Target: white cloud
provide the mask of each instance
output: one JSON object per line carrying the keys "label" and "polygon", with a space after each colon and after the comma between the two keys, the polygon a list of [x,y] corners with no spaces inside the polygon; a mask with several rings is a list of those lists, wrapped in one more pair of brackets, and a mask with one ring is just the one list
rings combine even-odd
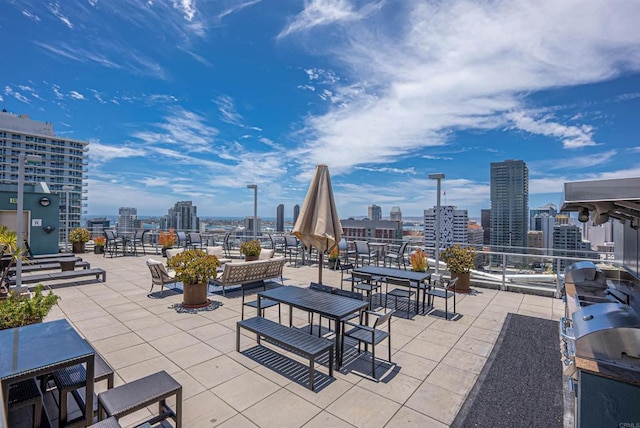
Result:
{"label": "white cloud", "polygon": [[146,155],[146,151],[129,147],[107,145],[96,141],[90,141],[89,150],[92,166],[98,165],[117,159],[133,157],[143,157]]}
{"label": "white cloud", "polygon": [[[640,48],[634,17],[640,16],[640,2],[615,1],[615,5],[598,2],[582,2],[578,14],[574,2],[531,0],[507,2],[481,2],[459,0],[446,3],[414,1],[405,3],[408,10],[383,8],[379,16],[371,14],[366,21],[352,21],[348,26],[332,25],[325,29],[332,42],[325,52],[336,60],[345,78],[330,88],[332,94],[342,100],[321,113],[309,116],[302,131],[307,140],[301,149],[306,167],[322,162],[333,166],[336,172],[347,172],[355,164],[387,163],[401,156],[423,152],[426,147],[449,144],[447,133],[462,130],[494,130],[516,125],[520,128],[561,142],[566,149],[596,145],[596,130],[591,124],[566,124],[558,119],[531,118],[521,113],[530,111],[527,95],[536,91],[603,81],[627,72],[640,70],[640,56],[632,54]],[[305,10],[292,25],[312,24],[312,19],[302,20],[322,5],[330,4],[343,13],[352,10],[350,2],[307,2]],[[324,14],[318,12],[319,16],[340,16],[337,12]],[[326,18],[322,23],[336,22]],[[381,19],[390,15],[395,19]]]}
{"label": "white cloud", "polygon": [[32,20],[35,22],[39,22],[41,21],[40,17],[31,12],[27,10],[23,10],[22,13],[23,15]]}
{"label": "white cloud", "polygon": [[171,0],[173,7],[181,12],[186,20],[190,22],[192,21],[196,13],[196,4],[195,0]]}
{"label": "white cloud", "polygon": [[73,90],[69,92],[69,96],[74,99],[77,100],[85,100],[85,99],[84,95],[76,91]]}
{"label": "white cloud", "polygon": [[426,155],[421,156],[425,159],[434,160],[453,160],[453,158],[451,157],[442,156]]}
{"label": "white cloud", "polygon": [[227,95],[221,95],[214,100],[214,102],[218,107],[219,111],[221,115],[221,120],[227,123],[238,126],[242,126],[243,117],[236,111],[233,98]]}
{"label": "white cloud", "polygon": [[74,26],[68,17],[63,14],[60,10],[60,7],[59,3],[51,3],[51,2],[47,4],[47,7],[52,14],[62,22],[70,29],[74,29]]}
{"label": "white cloud", "polygon": [[230,15],[240,11],[245,8],[256,4],[260,2],[262,0],[251,0],[253,1],[249,1],[236,5],[232,6],[224,10],[217,15],[217,20],[219,21]]}
{"label": "white cloud", "polygon": [[17,100],[22,102],[26,104],[31,104],[31,102],[28,97],[27,97],[21,93],[14,90],[9,86],[7,85],[4,90],[5,95],[8,95],[13,97]]}
{"label": "white cloud", "polygon": [[565,149],[573,149],[598,145],[593,139],[594,129],[588,125],[575,126],[571,125],[564,125],[552,120],[552,117],[544,117],[539,120],[522,111],[507,113],[506,116],[513,127],[530,133],[553,137],[560,139]]}
{"label": "white cloud", "polygon": [[402,168],[380,167],[375,168],[367,167],[356,167],[353,169],[374,172],[386,173],[397,174],[406,174],[415,175],[416,173],[415,168],[412,167],[408,168]]}
{"label": "white cloud", "polygon": [[297,32],[307,31],[319,26],[325,26],[330,24],[361,20],[374,11],[380,8],[383,2],[367,4],[357,11],[350,0],[305,0],[304,8],[288,25],[277,37],[282,38]]}

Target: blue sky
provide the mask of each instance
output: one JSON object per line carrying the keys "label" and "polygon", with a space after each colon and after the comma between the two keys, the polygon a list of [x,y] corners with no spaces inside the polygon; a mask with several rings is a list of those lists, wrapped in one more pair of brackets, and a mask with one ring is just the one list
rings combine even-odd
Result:
{"label": "blue sky", "polygon": [[478,217],[481,208],[489,208],[490,162],[522,158],[530,169],[530,208],[561,201],[562,184],[567,181],[639,176],[640,46],[640,2],[627,0],[591,1],[555,0],[479,1],[355,0],[147,0],[0,0],[0,56],[0,106],[11,112],[29,114],[33,120],[51,121],[58,136],[90,141],[88,213],[113,215],[121,205],[137,207],[139,215],[162,215],[178,200],[192,200],[202,216],[252,216],[253,194],[246,184],[259,184],[259,216],[274,217],[277,204],[284,203],[289,218],[294,204],[302,204],[315,164],[329,164],[340,217],[366,216],[368,204],[379,204],[387,217],[392,206],[399,206],[405,216],[419,216],[435,203],[435,182],[426,178],[429,173],[443,172],[447,203],[469,210],[470,217]]}

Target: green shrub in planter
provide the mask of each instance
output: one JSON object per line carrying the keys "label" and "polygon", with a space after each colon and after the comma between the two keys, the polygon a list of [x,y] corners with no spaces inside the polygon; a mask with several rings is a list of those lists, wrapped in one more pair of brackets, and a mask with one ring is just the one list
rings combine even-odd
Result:
{"label": "green shrub in planter", "polygon": [[7,298],[0,301],[0,329],[5,329],[18,327],[39,322],[41,322],[59,300],[59,296],[55,295],[50,290],[48,294],[43,294],[44,286],[40,284],[35,287],[33,295],[20,295],[16,292],[11,292]]}

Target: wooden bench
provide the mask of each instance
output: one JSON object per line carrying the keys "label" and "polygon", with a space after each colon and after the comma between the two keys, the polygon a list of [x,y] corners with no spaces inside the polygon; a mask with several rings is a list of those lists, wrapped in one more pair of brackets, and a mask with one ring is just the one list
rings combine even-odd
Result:
{"label": "wooden bench", "polygon": [[211,285],[221,286],[225,295],[225,287],[257,282],[277,278],[282,282],[282,272],[286,259],[282,257],[268,259],[248,262],[226,263],[221,275],[216,280],[210,280]]}
{"label": "wooden bench", "polygon": [[[102,276],[102,282],[106,282],[106,271],[99,268],[90,268],[92,269],[87,269],[64,271],[38,274],[22,276],[22,284],[37,283],[45,281],[65,279],[71,279],[89,276],[95,276],[97,280]],[[16,276],[13,276],[8,279],[9,285],[15,285],[16,281]]]}
{"label": "wooden bench", "polygon": [[[37,271],[48,270],[61,269],[61,263],[65,263],[64,261],[60,262],[49,263],[49,262],[38,264],[23,264],[22,268],[22,272],[32,272]],[[75,261],[75,268],[90,269],[91,266],[89,262],[85,261]],[[15,266],[12,266],[9,271],[9,275],[15,274]],[[69,260],[73,262],[73,259]]]}
{"label": "wooden bench", "polygon": [[[174,420],[176,428],[182,428],[182,386],[165,371],[161,371],[121,385],[98,394],[98,418],[100,422],[107,417],[113,417],[117,419],[159,402],[159,414],[147,421],[151,426],[170,417]],[[176,396],[176,408],[175,412],[167,405],[166,399],[174,395]]]}
{"label": "wooden bench", "polygon": [[270,342],[288,351],[305,357],[309,359],[309,389],[313,391],[314,387],[314,364],[317,357],[329,351],[329,376],[333,377],[334,343],[322,338],[316,337],[302,331],[282,325],[262,317],[255,317],[250,319],[242,320],[237,322],[236,339],[236,352],[240,350],[240,329],[243,328],[258,335],[257,341],[260,345],[260,338],[265,338]]}

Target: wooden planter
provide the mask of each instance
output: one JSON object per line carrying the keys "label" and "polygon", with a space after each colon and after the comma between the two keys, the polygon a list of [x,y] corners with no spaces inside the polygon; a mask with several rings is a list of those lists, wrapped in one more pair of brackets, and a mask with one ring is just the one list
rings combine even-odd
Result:
{"label": "wooden planter", "polygon": [[85,251],[85,243],[83,242],[73,242],[72,245],[72,249],[73,253],[78,254],[84,253]]}
{"label": "wooden planter", "polygon": [[462,273],[453,273],[452,271],[451,276],[452,279],[459,278],[456,284],[456,292],[463,293],[468,293],[471,291],[470,286],[470,276],[471,276],[470,272]]}
{"label": "wooden planter", "polygon": [[188,308],[197,308],[206,306],[211,302],[207,299],[208,283],[204,283],[200,284],[183,284],[183,301],[182,306]]}

